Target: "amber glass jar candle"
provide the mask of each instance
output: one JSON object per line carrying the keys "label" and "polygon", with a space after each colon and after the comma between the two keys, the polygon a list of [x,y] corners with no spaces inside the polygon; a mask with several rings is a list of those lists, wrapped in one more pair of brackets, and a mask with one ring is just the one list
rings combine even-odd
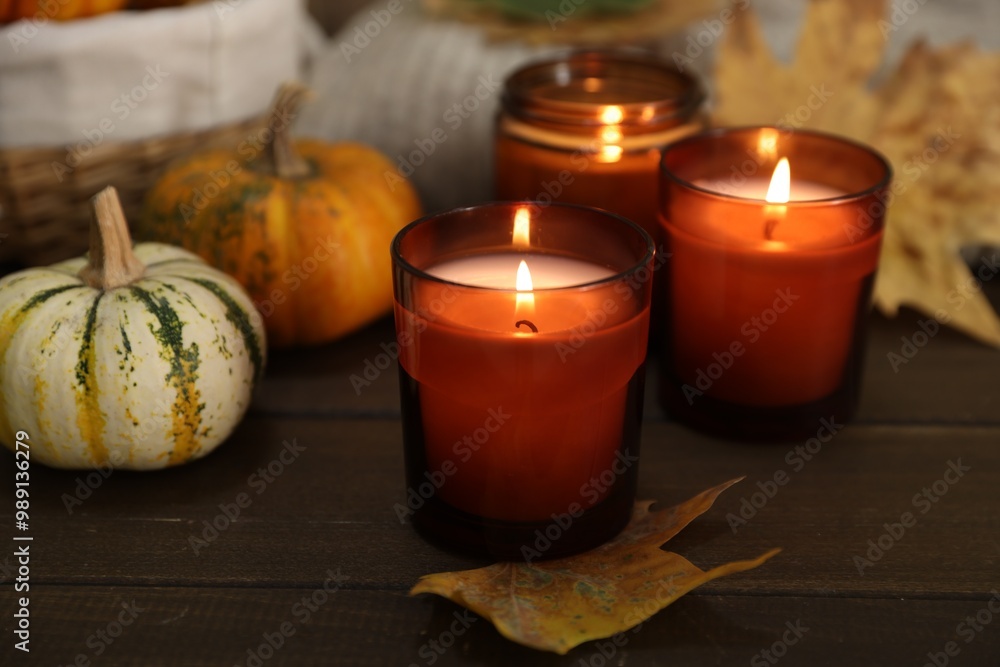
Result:
{"label": "amber glass jar candle", "polygon": [[661,402],[675,418],[705,430],[748,439],[809,438],[822,430],[830,434],[851,417],[858,403],[867,319],[883,233],[886,195],[892,178],[888,162],[870,148],[830,134],[764,127],[717,130],[685,139],[665,149],[662,165],[662,222],[671,259],[656,277],[662,282],[667,325],[661,353]]}
{"label": "amber glass jar candle", "polygon": [[436,214],[409,225],[396,236],[392,249],[407,481],[407,505],[402,511],[423,534],[450,546],[512,560],[558,557],[592,548],[614,537],[627,523],[632,513],[638,469],[644,371],[651,298],[650,280],[654,251],[651,238],[637,225],[601,210],[558,204],[531,215],[529,203],[496,203]]}
{"label": "amber glass jar candle", "polygon": [[658,168],[661,149],[669,143],[701,129],[703,93],[696,80],[680,72],[670,63],[650,56],[598,51],[576,53],[565,58],[529,64],[506,79],[496,131],[495,194],[500,200],[532,200],[542,206],[553,201],[582,204],[612,211],[641,225],[659,245],[661,231],[657,222]]}

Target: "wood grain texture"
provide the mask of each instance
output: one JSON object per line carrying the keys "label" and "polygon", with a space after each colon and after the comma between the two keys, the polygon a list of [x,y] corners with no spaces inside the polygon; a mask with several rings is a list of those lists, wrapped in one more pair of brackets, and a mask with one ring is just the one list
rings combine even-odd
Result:
{"label": "wood grain texture", "polygon": [[[395,592],[342,590],[317,599],[312,611],[301,602],[315,593],[307,588],[244,589],[236,588],[87,587],[65,588],[40,587],[33,598],[37,614],[31,664],[67,665],[82,654],[96,664],[184,667],[247,665],[252,653],[268,657],[264,665],[382,667],[386,665],[496,665],[553,666],[746,665],[781,640],[789,625],[799,627],[801,638],[781,652],[781,665],[818,667],[923,665],[929,652],[942,652],[946,640],[956,641],[961,651],[953,664],[990,666],[1000,652],[1000,631],[988,625],[968,643],[954,633],[958,624],[986,606],[978,601],[688,595],[635,631],[624,634],[622,647],[606,641],[583,645],[561,657],[512,645],[481,619],[462,624],[463,610],[450,602],[428,596],[413,598]],[[123,606],[133,603],[142,610],[111,644],[102,642],[97,632],[114,623]],[[288,635],[273,654],[267,650],[265,635],[276,638],[284,622]],[[0,661],[7,665],[25,664],[6,643],[0,650]]]}
{"label": "wood grain texture", "polygon": [[[781,665],[922,665],[953,640],[960,651],[951,664],[995,667],[1000,659],[1000,624],[986,604],[1000,586],[1000,377],[997,353],[950,332],[941,332],[896,374],[884,357],[916,330],[918,316],[908,312],[892,322],[874,316],[861,415],[813,453],[796,451],[807,443],[738,443],[703,436],[664,419],[655,404],[655,380],[648,389],[639,495],[670,505],[731,477],[747,476],[669,545],[703,568],[756,555],[778,545],[785,551],[757,570],[709,583],[651,620],[621,648],[590,643],[561,658],[529,651],[500,638],[486,622],[476,621],[440,656],[428,642],[444,640],[459,608],[443,600],[405,595],[421,574],[486,564],[426,543],[392,509],[405,498],[396,372],[391,362],[358,394],[349,377],[363,372],[393,338],[388,320],[335,345],[275,354],[252,412],[229,441],[201,462],[155,473],[80,473],[32,467],[31,499],[33,652],[28,660],[11,648],[14,560],[11,548],[0,553],[1,664],[71,664],[79,654],[96,665],[246,665],[264,637],[291,621],[295,631],[264,665],[747,665],[775,642],[799,619],[809,630],[781,659]],[[294,606],[337,571],[348,578],[307,620]],[[145,611],[110,644],[97,637],[133,601]],[[992,621],[966,643],[959,624],[984,609]],[[936,502],[920,499],[958,461],[968,470],[942,487]],[[0,492],[0,524],[12,526],[13,485],[5,481]],[[881,554],[859,572],[857,560],[882,539]],[[0,459],[0,480],[12,480],[15,470],[11,456]],[[895,526],[906,511],[916,519],[901,535]],[[205,522],[222,528],[213,537]]]}
{"label": "wood grain texture", "polygon": [[[405,500],[399,423],[394,421],[263,420],[248,419],[232,441],[200,463],[152,475],[116,471],[69,515],[65,504],[84,475],[36,468],[32,529],[38,549],[36,581],[54,584],[183,584],[245,586],[307,586],[315,581],[313,573],[337,563],[351,573],[353,586],[405,590],[423,573],[476,566],[479,562],[437,550],[399,521],[392,506]],[[712,510],[676,538],[670,547],[704,567],[758,555],[775,546],[786,550],[765,567],[705,586],[716,593],[978,598],[1000,583],[1000,518],[995,486],[1000,462],[1000,428],[848,426],[800,468],[785,461],[794,444],[750,445],[706,438],[675,425],[652,423],[644,431],[639,495],[672,505],[726,479],[746,475],[747,479],[726,493]],[[854,560],[907,510],[918,522],[861,576]],[[972,469],[923,514],[912,498],[944,476],[952,460]],[[743,500],[764,505],[734,531],[731,516],[740,516]],[[758,483],[766,486],[782,470],[789,478],[766,503]],[[284,443],[294,440],[304,451],[289,465],[279,463]],[[233,523],[227,519],[242,492],[252,500]],[[4,458],[0,478],[14,478],[12,461]],[[267,485],[258,471],[270,467],[275,474]],[[224,527],[214,539],[205,522]]]}

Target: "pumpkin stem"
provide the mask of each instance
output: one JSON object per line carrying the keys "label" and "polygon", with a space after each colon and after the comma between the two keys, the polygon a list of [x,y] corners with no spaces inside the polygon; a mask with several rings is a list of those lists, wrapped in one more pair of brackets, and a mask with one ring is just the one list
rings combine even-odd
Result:
{"label": "pumpkin stem", "polygon": [[272,103],[270,114],[270,129],[274,132],[271,139],[266,145],[265,152],[278,178],[291,179],[307,176],[311,171],[309,165],[297,152],[291,135],[290,126],[305,102],[312,98],[312,90],[298,82],[289,82],[281,85]]}
{"label": "pumpkin stem", "polygon": [[127,223],[117,191],[114,187],[108,186],[91,199],[93,216],[90,228],[89,263],[78,273],[79,277],[89,286],[105,290],[113,289],[127,285],[141,278],[145,271],[145,265],[134,255]]}

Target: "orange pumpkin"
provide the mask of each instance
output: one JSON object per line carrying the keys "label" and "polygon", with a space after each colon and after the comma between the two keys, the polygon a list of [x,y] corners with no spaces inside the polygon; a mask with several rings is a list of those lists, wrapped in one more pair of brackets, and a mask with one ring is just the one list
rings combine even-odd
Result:
{"label": "orange pumpkin", "polygon": [[0,24],[29,18],[50,19],[61,21],[83,18],[120,10],[126,6],[129,0],[0,0]]}
{"label": "orange pumpkin", "polygon": [[275,102],[269,127],[249,137],[238,148],[203,151],[170,168],[148,194],[136,235],[141,238],[179,244],[236,278],[248,291],[263,316],[270,343],[276,347],[330,342],[389,312],[392,302],[389,245],[397,230],[420,215],[419,201],[411,185],[397,176],[394,165],[374,149],[357,143],[328,143],[317,140],[291,141],[288,126],[307,93],[305,88],[292,83],[281,88]]}

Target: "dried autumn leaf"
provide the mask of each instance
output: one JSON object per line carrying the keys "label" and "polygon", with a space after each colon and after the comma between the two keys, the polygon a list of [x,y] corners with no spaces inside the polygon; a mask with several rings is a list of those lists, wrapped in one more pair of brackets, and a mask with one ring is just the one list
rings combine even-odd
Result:
{"label": "dried autumn leaf", "polygon": [[562,654],[587,641],[608,637],[636,626],[698,586],[722,576],[758,567],[781,550],[776,548],[755,559],[729,563],[704,572],[679,555],[659,549],[698,516],[708,510],[721,493],[740,479],[735,479],[708,490],[673,508],[650,513],[651,501],[637,502],[631,522],[617,538],[591,551],[563,559],[530,563],[501,563],[480,569],[426,575],[413,588],[410,594],[431,593],[446,597],[491,621],[502,635],[525,646]]}
{"label": "dried autumn leaf", "polygon": [[[844,135],[879,148],[895,167],[894,185],[874,299],[881,312],[893,316],[901,305],[909,305],[986,343],[1000,348],[1000,321],[959,252],[970,244],[1000,247],[1000,54],[986,54],[967,44],[933,50],[921,43],[913,45],[898,69],[876,90],[870,84],[883,59],[886,42],[886,3],[867,0],[813,0],[808,10],[794,61],[786,66],[773,57],[752,11],[738,12],[721,45],[716,67],[717,125],[773,124],[819,129]],[[981,265],[990,279],[1000,270],[995,261]]]}
{"label": "dried autumn leaf", "polygon": [[882,11],[881,3],[869,0],[814,0],[806,15],[793,63],[784,66],[773,54],[765,39],[758,19],[751,9],[737,12],[721,43],[716,68],[716,105],[713,118],[718,125],[774,124],[797,125],[802,122],[794,113],[812,99],[822,101],[818,108],[805,108],[811,113],[806,123],[809,127],[856,137],[871,133],[877,114],[876,102],[867,89],[868,81],[882,59],[885,42],[877,25]]}

